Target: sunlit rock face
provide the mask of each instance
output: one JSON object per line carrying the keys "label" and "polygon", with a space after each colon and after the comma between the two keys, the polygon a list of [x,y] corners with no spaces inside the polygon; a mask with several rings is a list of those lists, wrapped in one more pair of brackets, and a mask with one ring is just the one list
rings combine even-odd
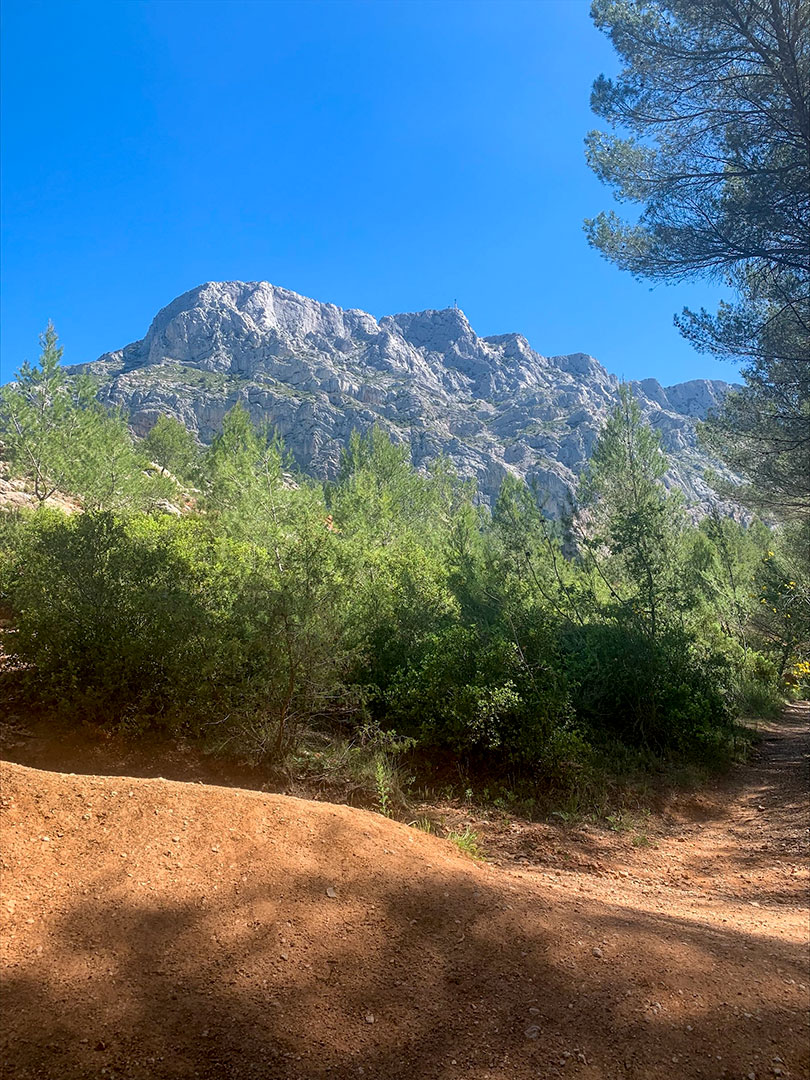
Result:
{"label": "sunlit rock face", "polygon": [[[241,399],[255,419],[273,424],[301,468],[326,479],[335,476],[342,450],[352,431],[380,423],[396,441],[408,443],[414,465],[424,468],[439,455],[448,456],[461,476],[475,478],[482,498],[491,504],[507,472],[533,482],[549,514],[561,513],[618,394],[619,380],[583,352],[546,358],[517,333],[478,338],[461,310],[449,309],[390,315],[377,320],[366,312],[321,303],[265,282],[210,282],[181,295],[156,315],[144,338],[83,367],[100,378],[102,399],[125,407],[137,432],[145,433],[162,412],[180,418],[206,442],[215,435],[227,410]],[[689,505],[706,508],[714,498],[702,475],[708,460],[696,444],[695,423],[723,398],[729,384],[701,379],[666,387],[649,378],[633,385],[646,418],[659,430],[671,463],[666,483],[683,490]]]}

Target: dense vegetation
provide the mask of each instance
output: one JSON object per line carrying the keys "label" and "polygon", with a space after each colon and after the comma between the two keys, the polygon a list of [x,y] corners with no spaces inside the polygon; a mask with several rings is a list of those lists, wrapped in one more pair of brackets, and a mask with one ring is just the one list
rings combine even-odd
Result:
{"label": "dense vegetation", "polygon": [[[318,732],[336,740],[369,739],[383,751],[414,744],[428,757],[455,762],[472,778],[506,777],[537,788],[586,784],[608,762],[659,763],[670,755],[716,758],[733,742],[737,715],[777,709],[787,686],[808,679],[810,618],[806,523],[772,529],[714,514],[695,523],[662,481],[666,461],[628,388],[604,429],[567,522],[551,522],[542,513],[542,494],[508,478],[491,513],[476,503],[475,490],[440,463],[428,476],[413,469],[407,447],[394,445],[380,428],[352,437],[334,484],[295,474],[272,432],[256,430],[242,405],[234,406],[212,446],[201,448],[178,421],[163,417],[144,440],[133,438],[123,418],[100,407],[84,381],[77,387],[59,367],[55,336],[48,331],[41,361],[0,392],[2,454],[42,503],[36,511],[0,514],[0,590],[16,631],[7,636],[30,697],[102,724],[191,733],[266,761],[282,761]],[[73,496],[81,513],[50,509],[47,496],[56,489]]]}

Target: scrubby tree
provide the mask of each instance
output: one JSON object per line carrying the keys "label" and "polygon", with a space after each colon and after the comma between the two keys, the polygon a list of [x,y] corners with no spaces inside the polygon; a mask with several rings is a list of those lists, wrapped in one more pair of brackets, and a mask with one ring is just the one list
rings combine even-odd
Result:
{"label": "scrubby tree", "polygon": [[751,611],[750,622],[751,632],[762,648],[773,655],[780,677],[791,664],[810,659],[810,566],[807,561],[810,550],[810,522],[790,525],[769,537],[770,542],[763,552],[750,578]]}
{"label": "scrubby tree", "polygon": [[417,531],[426,540],[436,527],[439,508],[437,486],[413,468],[409,445],[394,442],[379,425],[374,425],[365,433],[353,432],[342,455],[338,480],[332,500],[337,518],[348,517],[363,521],[366,535],[376,543],[387,545],[402,537],[404,532]]}
{"label": "scrubby tree", "polygon": [[203,456],[200,469],[208,521],[213,532],[237,544],[241,578],[234,604],[235,641],[241,637],[240,665],[246,673],[245,702],[230,733],[259,756],[281,757],[292,745],[301,726],[354,713],[359,695],[346,687],[345,678],[352,655],[352,645],[347,640],[347,581],[339,540],[330,525],[321,485],[309,478],[294,474],[281,442],[267,426],[257,427],[240,401],[225,416],[222,429]]}
{"label": "scrubby tree", "polygon": [[677,538],[684,524],[681,499],[667,491],[662,481],[668,463],[660,447],[660,436],[645,422],[631,389],[625,384],[620,387],[620,401],[605,424],[578,490],[578,512],[574,520],[582,554],[607,599],[625,614],[630,613],[649,636],[654,639],[668,616],[679,607],[677,576]]}
{"label": "scrubby tree", "polygon": [[359,655],[363,658],[357,676],[373,688],[372,697],[383,691],[397,670],[418,657],[428,637],[451,617],[457,606],[448,585],[449,571],[445,549],[449,528],[443,496],[445,484],[417,472],[411,462],[408,446],[394,443],[378,425],[364,433],[354,432],[343,454],[337,482],[328,492],[329,520],[344,553],[346,572],[352,580],[351,615]]}
{"label": "scrubby tree", "polygon": [[216,435],[202,459],[201,470],[209,510],[215,513],[232,535],[261,542],[266,541],[269,534],[277,534],[281,525],[283,508],[290,500],[290,492],[296,486],[290,478],[285,480],[285,456],[281,443],[269,428],[254,425],[245,406],[240,400],[225,416],[221,432]]}
{"label": "scrubby tree", "polygon": [[597,732],[612,734],[627,743],[657,748],[689,745],[706,734],[723,729],[729,714],[723,695],[722,659],[711,646],[704,648],[688,619],[689,594],[683,587],[682,535],[686,525],[680,498],[667,492],[662,480],[667,464],[656,432],[644,421],[631,389],[625,385],[620,388],[620,401],[606,423],[580,486],[572,527],[582,566],[590,582],[590,610],[585,625],[571,626],[563,635],[577,712]]}
{"label": "scrubby tree", "polygon": [[183,423],[174,417],[162,413],[143,440],[142,447],[149,460],[157,466],[164,475],[168,473],[182,479],[187,478],[193,471],[199,457],[199,447],[192,434]]}
{"label": "scrubby tree", "polygon": [[61,365],[63,351],[53,326],[50,322],[45,332],[40,336],[41,354],[36,364],[24,362],[12,383],[0,388],[0,443],[16,474],[29,481],[37,501],[42,504],[59,491],[65,492],[71,488],[77,458],[82,451],[82,411],[91,407],[94,394],[93,382],[87,378],[70,381]]}
{"label": "scrubby tree", "polygon": [[173,493],[172,485],[148,474],[148,462],[136,445],[121,412],[107,409],[96,399],[96,383],[88,375],[68,375],[60,364],[63,352],[52,323],[41,337],[42,352],[37,364],[23,363],[13,383],[0,389],[0,441],[15,473],[29,482],[40,505],[58,492],[78,498],[86,510],[121,510],[125,508],[144,508]]}

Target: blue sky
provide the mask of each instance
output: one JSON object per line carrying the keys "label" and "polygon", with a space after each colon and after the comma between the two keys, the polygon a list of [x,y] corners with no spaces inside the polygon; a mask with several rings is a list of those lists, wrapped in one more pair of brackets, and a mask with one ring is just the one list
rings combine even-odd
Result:
{"label": "blue sky", "polygon": [[696,377],[733,378],[734,368],[695,353],[672,326],[672,315],[685,305],[714,307],[720,292],[708,283],[650,289],[606,262],[587,246],[581,221],[612,204],[609,194],[584,164],[583,137],[596,123],[588,104],[592,80],[617,68],[609,42],[593,28],[585,0],[385,2],[220,0],[4,0],[2,36],[2,378],[38,354],[37,335],[52,318],[71,362],[83,362],[143,336],[154,313],[177,295],[206,280],[267,280],[321,300],[382,314],[460,304],[479,335],[521,331],[542,354],[587,351],[624,378],[656,377],[664,384]]}

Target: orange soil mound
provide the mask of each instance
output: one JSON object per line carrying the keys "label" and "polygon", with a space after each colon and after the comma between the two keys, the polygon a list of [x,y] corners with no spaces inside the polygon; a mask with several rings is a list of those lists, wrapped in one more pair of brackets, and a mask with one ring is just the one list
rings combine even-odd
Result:
{"label": "orange soil mound", "polygon": [[2,762],[2,916],[4,1076],[19,1078],[349,1078],[594,1078],[808,1076],[806,917],[792,903],[752,909],[751,902],[655,895],[620,877],[527,873],[472,863],[446,842],[365,811],[257,792],[149,779],[64,775]]}

